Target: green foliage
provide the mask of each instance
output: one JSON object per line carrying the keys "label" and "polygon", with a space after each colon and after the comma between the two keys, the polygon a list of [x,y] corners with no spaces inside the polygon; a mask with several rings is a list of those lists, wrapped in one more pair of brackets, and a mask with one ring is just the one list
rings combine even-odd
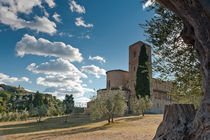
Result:
{"label": "green foliage", "polygon": [[24,110],[23,112],[18,112],[17,110],[14,112],[7,112],[9,113],[4,112],[0,114],[0,121],[6,122],[7,121],[15,121],[24,120],[28,120],[26,119],[30,116],[29,115],[28,111]]}
{"label": "green foliage", "polygon": [[[73,112],[74,108],[74,99],[72,94],[70,95],[66,94],[64,101],[63,99],[64,110],[65,114],[69,115],[70,114]],[[67,122],[68,116],[66,116],[65,122]]]}
{"label": "green foliage", "polygon": [[[0,84],[0,87],[3,87],[4,90],[0,90],[0,117],[1,117],[0,121],[22,120],[26,120],[29,117],[36,117],[39,119],[41,112],[39,112],[39,109],[42,108],[42,110],[45,110],[43,106],[44,105],[47,111],[47,116],[52,116],[63,115],[65,110],[64,111],[63,102],[58,99],[55,97],[49,94],[45,94],[37,92],[38,93],[28,92],[24,90],[19,90],[18,88],[6,85],[4,85]],[[73,111],[72,107],[69,107],[69,105],[68,104],[68,108],[71,108]],[[68,111],[72,112],[69,109]]]}
{"label": "green foliage", "polygon": [[84,113],[85,109],[84,107],[74,107],[74,110],[73,111],[75,114]]}
{"label": "green foliage", "polygon": [[37,91],[34,97],[33,104],[35,107],[40,106],[42,106],[44,103],[44,101],[42,97],[42,94],[41,94]]}
{"label": "green foliage", "polygon": [[149,97],[149,96],[142,97],[140,95],[139,98],[132,99],[131,97],[130,103],[131,109],[133,113],[137,113],[142,115],[144,116],[145,111],[151,109],[152,105],[152,103]]}
{"label": "green foliage", "polygon": [[69,114],[73,111],[74,107],[74,100],[73,95],[67,95],[66,93],[65,99],[63,101],[64,106],[65,110],[65,113],[68,114]]}
{"label": "green foliage", "polygon": [[140,96],[144,97],[146,96],[150,96],[150,81],[148,65],[147,66],[148,60],[148,56],[146,52],[146,48],[144,44],[141,48],[141,50],[139,56],[139,62],[136,75],[137,76],[136,80],[136,84],[135,88],[136,92],[136,97],[138,98]]}
{"label": "green foliage", "polygon": [[27,120],[29,116],[29,112],[27,110],[26,112],[26,108],[25,110],[21,112],[21,117],[20,118],[21,120],[25,120],[26,121]]}
{"label": "green foliage", "polygon": [[94,100],[93,98],[92,103],[90,107],[91,113],[91,117],[94,119],[106,118],[108,121],[108,123],[113,122],[113,118],[116,116],[120,116],[124,114],[125,110],[127,109],[127,105],[125,99],[121,90],[116,93],[117,94],[111,93],[112,92],[102,95],[98,95]]}
{"label": "green foliage", "polygon": [[46,116],[47,114],[47,109],[46,105],[43,104],[43,105],[36,107],[35,110],[37,111],[38,121],[39,123],[41,120],[41,118]]}
{"label": "green foliage", "polygon": [[153,71],[157,77],[163,80],[173,80],[173,90],[168,94],[172,95],[173,99],[180,103],[192,103],[196,106],[200,100],[203,95],[202,86],[202,77],[200,73],[200,63],[197,58],[195,50],[192,46],[185,44],[180,36],[180,34],[183,28],[183,24],[182,20],[178,18],[178,17],[168,10],[162,7],[157,3],[151,6],[149,10],[153,10],[155,14],[154,13],[154,17],[146,21],[146,24],[140,26],[144,28],[145,33],[147,37],[147,41],[152,45],[154,58],[153,63]]}

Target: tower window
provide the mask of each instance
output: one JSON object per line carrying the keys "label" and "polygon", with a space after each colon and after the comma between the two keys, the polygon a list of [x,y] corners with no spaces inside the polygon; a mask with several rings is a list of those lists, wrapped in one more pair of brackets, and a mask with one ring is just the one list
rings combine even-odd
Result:
{"label": "tower window", "polygon": [[134,51],[134,55],[133,53],[134,59],[136,56],[136,51]]}

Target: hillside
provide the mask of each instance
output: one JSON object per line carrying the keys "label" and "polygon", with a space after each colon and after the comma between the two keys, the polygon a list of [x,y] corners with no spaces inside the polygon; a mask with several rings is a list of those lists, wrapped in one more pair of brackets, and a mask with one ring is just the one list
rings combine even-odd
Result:
{"label": "hillside", "polygon": [[36,95],[38,94],[40,95],[42,99],[41,99],[43,103],[47,105],[48,104],[56,104],[56,105],[60,103],[61,101],[57,99],[53,96],[51,94],[47,94],[36,92],[36,93],[25,90],[24,88],[19,86],[20,87],[9,86],[11,85],[0,84],[0,113],[5,112],[12,112],[16,111],[29,110],[30,106],[35,102]]}

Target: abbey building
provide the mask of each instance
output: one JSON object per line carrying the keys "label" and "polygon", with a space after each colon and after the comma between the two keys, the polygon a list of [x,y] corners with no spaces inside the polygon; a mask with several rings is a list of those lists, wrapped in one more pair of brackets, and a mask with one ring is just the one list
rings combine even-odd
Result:
{"label": "abbey building", "polygon": [[[129,98],[137,96],[136,95],[135,89],[136,81],[136,74],[139,63],[139,56],[141,49],[143,45],[146,47],[146,52],[148,56],[148,63],[152,64],[151,63],[151,47],[143,42],[139,41],[129,46],[129,71],[121,70],[120,69],[107,71],[106,74],[107,75],[106,79],[106,87],[105,89],[101,89],[97,91],[97,94],[111,94],[118,91],[121,88],[124,93],[125,97],[129,105]],[[165,82],[157,80],[152,78],[152,72],[150,69],[150,94],[152,102],[152,107],[150,111],[152,113],[163,113],[164,111],[164,106],[167,104],[171,104],[172,100],[168,94],[167,96],[167,93],[171,87],[171,83],[169,82]]]}

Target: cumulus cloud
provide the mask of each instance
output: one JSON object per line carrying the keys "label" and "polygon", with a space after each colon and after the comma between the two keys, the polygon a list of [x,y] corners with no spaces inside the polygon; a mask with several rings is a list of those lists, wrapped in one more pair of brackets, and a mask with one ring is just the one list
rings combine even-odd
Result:
{"label": "cumulus cloud", "polygon": [[95,75],[96,78],[100,78],[100,75],[106,75],[106,70],[100,68],[94,65],[86,65],[88,66],[83,66],[81,69],[81,71],[85,72],[89,74]]}
{"label": "cumulus cloud", "polygon": [[77,96],[82,96],[87,92],[94,92],[94,90],[86,87],[87,86],[83,83],[82,78],[87,78],[87,76],[78,69],[68,60],[62,59],[63,58],[59,58],[55,60],[50,60],[49,62],[41,63],[40,65],[36,65],[35,63],[30,64],[26,69],[34,73],[44,74],[46,76],[38,77],[36,83],[43,86],[48,87],[45,91],[46,92],[54,95],[61,99],[64,98],[65,94],[72,94],[76,97]]}
{"label": "cumulus cloud", "polygon": [[87,76],[81,72],[71,63],[67,60],[60,58],[59,58],[55,60],[51,60],[48,62],[43,63],[39,65],[37,65],[34,63],[30,64],[27,68],[27,70],[31,71],[35,73],[39,73],[55,75],[67,75],[72,78],[76,77],[76,76],[80,78],[80,77],[85,78],[87,78]]}
{"label": "cumulus cloud", "polygon": [[30,82],[28,83],[32,82],[28,79],[30,78],[24,77],[19,78],[15,77],[11,77],[5,74],[1,73],[0,74],[0,83],[9,83],[22,82]]}
{"label": "cumulus cloud", "polygon": [[69,6],[70,4],[70,9],[72,12],[76,12],[82,14],[80,13],[85,13],[85,9],[84,6],[82,6],[78,4],[73,0],[71,2],[70,0]]}
{"label": "cumulus cloud", "polygon": [[71,62],[78,61],[76,62],[81,62],[83,59],[82,54],[80,53],[78,48],[74,48],[70,45],[67,45],[62,42],[50,42],[50,41],[43,38],[36,39],[34,36],[31,36],[27,34],[25,34],[23,38],[18,42],[17,41],[16,48],[17,56],[23,57],[24,55],[29,54],[43,56],[51,56],[58,57],[70,60]]}
{"label": "cumulus cloud", "polygon": [[154,3],[154,0],[149,0],[144,4],[143,5],[143,9],[147,8],[148,7]]}
{"label": "cumulus cloud", "polygon": [[52,17],[56,20],[54,21],[60,22],[58,23],[62,23],[61,18],[60,20],[60,15],[55,12]]}
{"label": "cumulus cloud", "polygon": [[74,96],[75,97],[80,96],[84,96],[85,93],[95,92],[94,90],[86,87],[83,83],[83,82],[78,76],[72,77],[68,75],[48,75],[44,77],[39,77],[37,80],[37,84],[40,85],[42,85],[48,87],[45,91],[46,92],[50,93],[59,98],[63,98],[65,95],[66,94],[73,94]]}
{"label": "cumulus cloud", "polygon": [[28,28],[34,30],[35,30],[38,32],[43,32],[51,34],[54,34],[56,31],[56,25],[55,23],[51,21],[45,16],[40,17],[36,15],[33,18],[32,16],[33,20],[26,20],[18,16],[19,14],[19,13],[27,15],[31,14],[34,7],[38,7],[44,9],[44,8],[42,5],[43,2],[47,3],[51,8],[55,6],[55,2],[54,4],[53,0],[19,0],[2,0],[4,1],[0,1],[0,21],[1,23],[9,26],[13,29],[19,29]]}
{"label": "cumulus cloud", "polygon": [[83,21],[82,17],[78,17],[77,19],[76,17],[75,25],[78,26],[82,26],[86,28],[94,27],[93,26],[93,24],[86,24],[84,20]]}
{"label": "cumulus cloud", "polygon": [[101,63],[105,63],[106,61],[103,57],[99,56],[92,57],[90,55],[88,59],[91,60],[95,60],[101,62]]}

